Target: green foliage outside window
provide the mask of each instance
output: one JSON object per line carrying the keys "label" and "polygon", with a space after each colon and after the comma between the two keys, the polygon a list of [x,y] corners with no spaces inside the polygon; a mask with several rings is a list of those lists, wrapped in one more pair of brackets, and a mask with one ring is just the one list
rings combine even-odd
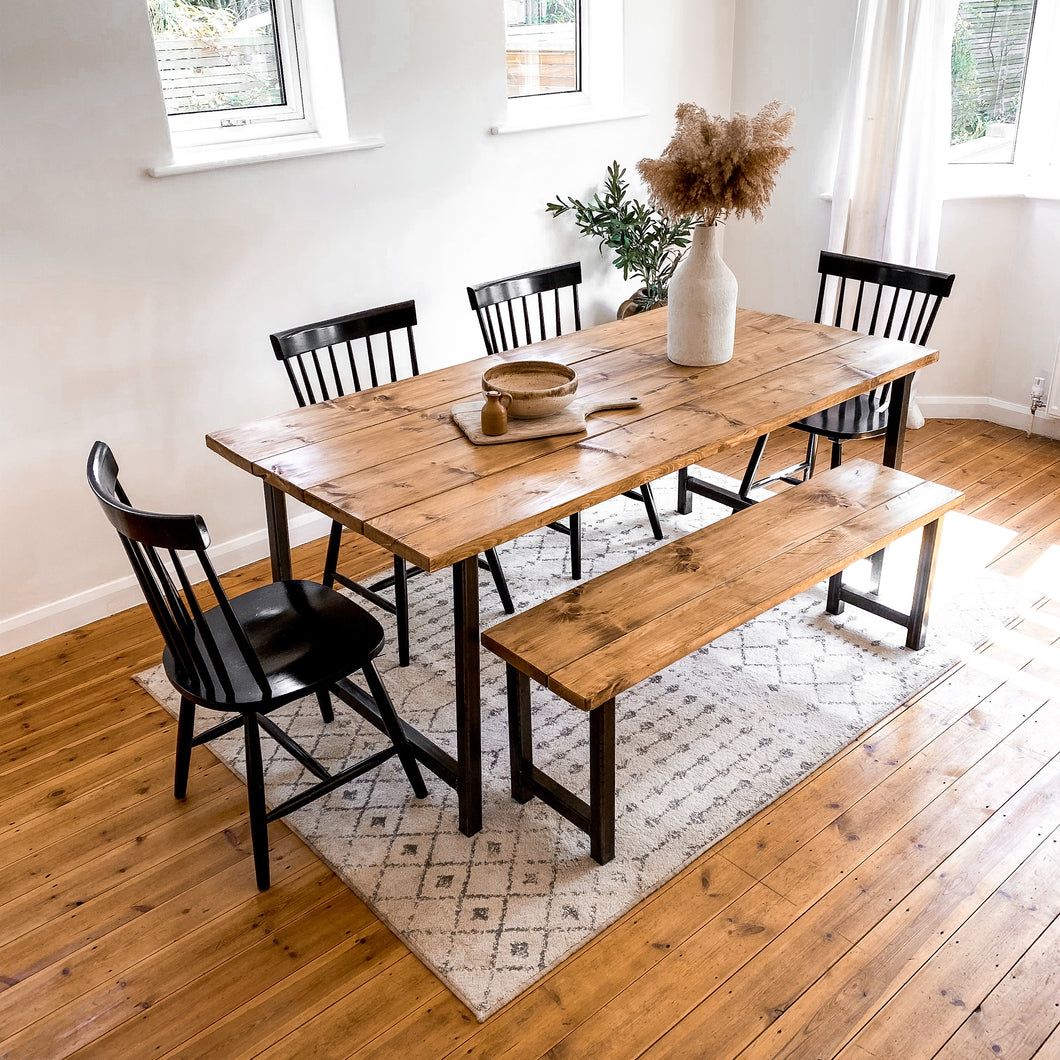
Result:
{"label": "green foliage outside window", "polygon": [[1035,5],[1033,0],[964,0],[959,6],[951,48],[951,146],[984,136],[990,124],[1014,124],[1018,118]]}

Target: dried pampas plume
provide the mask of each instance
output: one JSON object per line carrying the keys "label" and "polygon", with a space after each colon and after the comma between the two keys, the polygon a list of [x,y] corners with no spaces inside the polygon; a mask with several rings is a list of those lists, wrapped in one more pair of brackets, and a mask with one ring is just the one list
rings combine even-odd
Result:
{"label": "dried pampas plume", "polygon": [[738,113],[730,120],[707,114],[702,107],[691,103],[680,104],[676,110],[677,130],[659,159],[641,159],[637,168],[659,210],[673,219],[694,215],[710,226],[730,216],[750,215],[760,221],[774,189],[777,172],[794,148],[784,144],[794,122],[794,110],[781,111],[781,103],[774,99],[752,118]]}

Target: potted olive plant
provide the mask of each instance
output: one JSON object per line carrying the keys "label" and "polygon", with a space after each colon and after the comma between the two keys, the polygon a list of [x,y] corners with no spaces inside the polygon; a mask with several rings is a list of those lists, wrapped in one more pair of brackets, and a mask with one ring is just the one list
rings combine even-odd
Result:
{"label": "potted olive plant", "polygon": [[607,248],[614,253],[613,263],[626,280],[633,275],[643,286],[619,308],[620,317],[666,304],[669,281],[691,239],[691,231],[699,222],[691,217],[672,218],[628,195],[629,185],[624,178],[625,170],[614,160],[608,168],[602,196],[599,191],[587,202],[557,196],[557,201],[546,204],[546,208],[555,218],[571,212],[576,227],[582,234],[597,239],[600,252]]}

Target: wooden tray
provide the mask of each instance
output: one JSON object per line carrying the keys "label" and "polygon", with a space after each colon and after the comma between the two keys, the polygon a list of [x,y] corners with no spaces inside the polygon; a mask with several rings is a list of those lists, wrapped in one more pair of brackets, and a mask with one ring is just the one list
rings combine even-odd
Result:
{"label": "wooden tray", "polygon": [[602,410],[632,408],[640,406],[640,398],[633,397],[625,400],[584,399],[576,400],[564,409],[550,416],[533,419],[509,419],[507,433],[497,436],[486,436],[481,429],[481,413],[484,403],[482,399],[459,403],[451,406],[451,414],[454,421],[474,444],[483,445],[504,443],[580,432],[586,430],[586,417]]}

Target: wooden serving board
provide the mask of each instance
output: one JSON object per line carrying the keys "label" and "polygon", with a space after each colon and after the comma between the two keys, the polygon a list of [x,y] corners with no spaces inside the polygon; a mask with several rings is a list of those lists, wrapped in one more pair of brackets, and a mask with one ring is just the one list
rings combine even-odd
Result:
{"label": "wooden serving board", "polygon": [[483,445],[504,443],[580,432],[586,430],[586,417],[602,410],[632,408],[640,406],[640,398],[634,397],[625,400],[577,399],[564,409],[550,416],[533,419],[508,419],[508,429],[503,435],[493,436],[485,435],[481,429],[481,413],[484,403],[481,399],[456,404],[451,407],[451,414],[454,421],[474,444]]}

